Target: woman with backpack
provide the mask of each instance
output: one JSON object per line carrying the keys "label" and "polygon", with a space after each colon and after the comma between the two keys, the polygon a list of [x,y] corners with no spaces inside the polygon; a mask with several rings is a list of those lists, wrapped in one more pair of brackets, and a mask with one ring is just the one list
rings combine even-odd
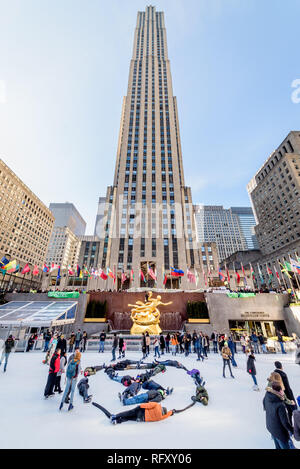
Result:
{"label": "woman with backpack", "polygon": [[73,408],[73,401],[75,389],[76,387],[77,379],[80,373],[80,364],[81,354],[79,350],[76,350],[74,356],[70,362],[69,362],[66,373],[67,382],[59,409],[60,411],[63,407],[63,405],[68,394],[69,390],[71,390],[69,408],[68,406],[68,411],[72,410]]}

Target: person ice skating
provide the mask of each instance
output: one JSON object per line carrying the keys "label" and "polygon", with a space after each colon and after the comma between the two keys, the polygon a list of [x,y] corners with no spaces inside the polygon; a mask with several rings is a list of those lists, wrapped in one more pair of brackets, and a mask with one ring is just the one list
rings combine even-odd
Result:
{"label": "person ice skating", "polygon": [[60,349],[56,349],[51,358],[50,363],[48,377],[46,385],[44,392],[44,397],[47,398],[56,394],[53,391],[56,380],[56,377],[58,372],[60,368]]}
{"label": "person ice skating", "polygon": [[171,338],[170,333],[167,333],[165,340],[166,349],[166,353],[170,353],[170,344]]}
{"label": "person ice skating", "polygon": [[211,335],[211,339],[213,342],[213,351],[214,353],[218,353],[218,340],[216,331],[213,331]]}
{"label": "person ice skating", "polygon": [[116,359],[116,351],[118,344],[118,338],[116,333],[114,333],[112,347],[112,360],[110,361],[115,361]]}
{"label": "person ice skating", "polygon": [[148,332],[148,330],[145,335],[146,347],[146,355],[147,357],[150,353],[150,347],[151,341],[150,336]]}
{"label": "person ice skating", "polygon": [[161,331],[159,339],[160,343],[161,355],[164,355],[165,347],[166,349],[166,342],[162,332]]}
{"label": "person ice skating", "polygon": [[260,353],[259,350],[259,342],[258,337],[255,331],[253,331],[250,337],[252,344],[253,345],[254,353]]}
{"label": "person ice skating", "polygon": [[33,348],[35,340],[34,339],[34,335],[32,334],[28,340],[26,351],[27,352],[31,351]]}
{"label": "person ice skating", "polygon": [[222,349],[221,354],[222,352],[223,364],[223,377],[226,378],[225,373],[225,367],[228,366],[230,373],[231,377],[234,378],[231,368],[230,363],[231,356],[231,352],[227,344],[227,342],[225,342],[225,344]]}
{"label": "person ice skating", "polygon": [[295,363],[299,365],[300,365],[300,338],[295,334],[297,333],[292,333],[293,339],[294,344],[296,345],[295,358]]}
{"label": "person ice skating", "polygon": [[106,337],[106,333],[104,332],[103,331],[100,335],[99,340],[100,338],[99,343],[99,353],[104,353],[104,348]]}
{"label": "person ice skating", "polygon": [[195,337],[195,342],[194,347],[195,345],[195,351],[197,354],[197,361],[201,361],[200,360],[204,361],[204,355],[202,353],[202,341],[200,335],[197,335],[196,339]]}
{"label": "person ice skating", "polygon": [[87,334],[87,332],[85,331],[83,331],[81,342],[81,353],[86,351]]}
{"label": "person ice skating", "polygon": [[178,341],[176,335],[172,335],[171,340],[171,345],[172,355],[175,356],[176,356],[178,345]]}
{"label": "person ice skating", "polygon": [[[282,367],[282,363],[278,361],[275,361],[275,368],[274,372],[279,374],[281,377],[284,388],[283,389],[286,396],[288,400],[295,402],[295,398],[292,389],[291,389],[287,375],[283,370]],[[287,405],[287,409],[289,416],[291,422],[292,420],[292,415],[293,411],[297,409],[296,403],[295,405]]]}
{"label": "person ice skating", "polygon": [[133,409],[123,412],[116,414],[117,415],[112,414],[103,407],[98,404],[94,402],[92,404],[101,410],[110,420],[112,424],[119,424],[127,421],[148,422],[152,422],[164,420],[174,414],[174,410],[169,411],[164,407],[160,404],[156,402],[145,403],[141,404]]}
{"label": "person ice skating", "polygon": [[54,333],[51,339],[49,345],[47,353],[46,351],[46,356],[44,360],[43,361],[44,364],[49,364],[54,353],[57,347],[58,338],[57,337],[57,333]]}
{"label": "person ice skating", "polygon": [[78,329],[78,330],[75,336],[75,348],[79,348],[80,347],[80,343],[82,339],[82,336],[81,329]]}
{"label": "person ice skating", "polygon": [[293,434],[293,428],[289,421],[284,403],[284,399],[281,386],[277,383],[273,382],[272,387],[268,389],[263,400],[263,407],[266,413],[266,426],[274,441],[276,449],[293,449],[293,444],[289,434]]}
{"label": "person ice skating", "polygon": [[48,329],[45,333],[44,331],[43,337],[45,342],[44,344],[44,348],[43,352],[47,352],[48,350],[49,344],[52,336],[49,330]]}
{"label": "person ice skating", "polygon": [[59,337],[59,338],[57,342],[57,349],[58,347],[61,351],[61,355],[64,355],[66,353],[67,347],[67,343],[65,338],[63,334]]}
{"label": "person ice skating", "polygon": [[127,347],[127,343],[125,339],[123,339],[122,355],[122,358],[125,358],[125,355]]}
{"label": "person ice skating", "polygon": [[234,343],[231,337],[232,336],[230,336],[227,342],[231,352],[231,362],[233,367],[237,367],[237,364],[234,357],[235,353],[235,348]]}
{"label": "person ice skating", "polygon": [[255,357],[253,352],[251,352],[248,357],[247,362],[247,371],[251,376],[253,380],[254,384],[253,389],[255,391],[259,391],[259,389],[256,378],[256,372],[255,361]]}
{"label": "person ice skating", "polygon": [[160,358],[159,346],[159,342],[157,337],[155,337],[153,342],[154,352],[154,357],[158,357],[157,356]]}
{"label": "person ice skating", "polygon": [[75,343],[75,334],[76,333],[72,332],[70,337],[69,340],[69,353],[72,353],[73,352],[73,348]]}
{"label": "person ice skating", "polygon": [[14,339],[12,335],[9,335],[4,344],[4,345],[0,362],[0,367],[4,358],[5,362],[4,360],[4,372],[6,372],[7,367],[8,359],[13,347],[14,347],[15,343]]}
{"label": "person ice skating", "polygon": [[121,359],[122,357],[122,355],[123,351],[122,353],[124,342],[124,340],[121,334],[120,333],[118,345],[119,347],[119,355],[118,359]]}
{"label": "person ice skating", "polygon": [[81,354],[79,350],[77,350],[74,355],[74,357],[70,362],[68,365],[66,373],[67,382],[59,409],[60,410],[62,409],[66,399],[68,395],[69,390],[71,389],[70,400],[68,410],[69,411],[73,409],[73,405],[74,393],[77,381],[77,379],[80,373],[80,364]]}
{"label": "person ice skating", "polygon": [[85,377],[80,380],[77,386],[80,396],[84,397],[83,398],[83,402],[86,403],[87,403],[91,402],[92,398],[92,395],[89,395],[88,392],[89,386],[88,381],[89,381],[87,377]]}
{"label": "person ice skating", "polygon": [[141,394],[128,398],[123,397],[122,400],[123,405],[129,405],[145,403],[150,402],[160,402],[164,399],[166,398],[166,391],[160,390],[162,389],[156,390],[153,389]]}
{"label": "person ice skating", "polygon": [[67,363],[67,359],[66,352],[62,353],[61,351],[60,358],[60,366],[59,371],[58,371],[56,376],[54,392],[58,392],[59,394],[63,392],[61,388],[61,378],[62,376],[65,372],[65,368]]}
{"label": "person ice skating", "polygon": [[147,356],[146,338],[145,333],[142,333],[142,348],[143,358],[146,358]]}

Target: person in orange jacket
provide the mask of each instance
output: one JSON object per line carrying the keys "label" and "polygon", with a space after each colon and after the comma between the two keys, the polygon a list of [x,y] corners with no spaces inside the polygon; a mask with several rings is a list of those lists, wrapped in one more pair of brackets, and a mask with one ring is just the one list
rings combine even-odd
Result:
{"label": "person in orange jacket", "polygon": [[133,409],[123,412],[116,414],[117,415],[112,414],[103,407],[97,403],[93,402],[92,404],[96,407],[100,409],[110,420],[112,424],[117,424],[128,421],[147,422],[152,422],[164,420],[171,416],[175,413],[174,409],[169,411],[164,407],[162,407],[160,403],[152,402],[141,404]]}

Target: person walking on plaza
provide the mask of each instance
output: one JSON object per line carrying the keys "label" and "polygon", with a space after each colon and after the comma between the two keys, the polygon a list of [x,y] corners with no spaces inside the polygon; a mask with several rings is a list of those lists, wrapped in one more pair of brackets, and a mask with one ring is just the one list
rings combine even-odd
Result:
{"label": "person walking on plaza", "polygon": [[78,329],[78,330],[75,337],[75,348],[79,348],[81,340],[82,340],[82,334],[80,329]]}
{"label": "person walking on plaza", "polygon": [[233,376],[230,364],[231,355],[232,355],[230,350],[227,344],[227,342],[225,342],[221,352],[223,360],[223,377],[226,378],[225,373],[225,367],[228,366],[230,373],[231,377],[234,378],[234,376]]}
{"label": "person walking on plaza", "polygon": [[59,372],[60,366],[60,349],[56,349],[52,356],[50,361],[48,377],[46,385],[44,392],[44,396],[46,399],[50,396],[56,395],[53,391],[54,386],[56,381],[57,373]]}
{"label": "person walking on plaza", "polygon": [[4,358],[5,359],[4,366],[4,372],[6,372],[7,367],[8,359],[13,347],[14,347],[15,343],[14,339],[12,335],[9,335],[4,344],[4,345],[1,358],[0,361],[0,367]]}
{"label": "person walking on plaza", "polygon": [[277,335],[278,341],[281,347],[281,350],[282,354],[286,354],[286,352],[284,348],[283,334],[282,331],[278,330],[277,333]]}
{"label": "person walking on plaza", "polygon": [[159,339],[160,343],[161,354],[164,355],[164,351],[166,347],[166,344],[165,339],[162,332],[161,331]]}
{"label": "person walking on plaza", "polygon": [[32,350],[34,345],[35,340],[34,339],[34,335],[32,334],[29,339],[27,345],[26,352],[28,352]]}
{"label": "person walking on plaza", "polygon": [[253,331],[250,337],[254,350],[254,353],[260,353],[259,350],[259,342],[257,334]]}
{"label": "person walking on plaza", "polygon": [[72,332],[69,340],[69,353],[72,353],[73,352],[73,348],[75,343],[75,334],[76,333]]}
{"label": "person walking on plaza", "polygon": [[258,338],[259,344],[262,350],[262,353],[267,353],[266,345],[265,340],[266,342],[265,338],[262,333],[259,333]]}
{"label": "person walking on plaza", "polygon": [[254,384],[253,389],[255,391],[259,391],[259,389],[257,383],[256,376],[255,357],[253,352],[251,352],[248,357],[247,362],[247,371],[251,376],[253,380]]}
{"label": "person walking on plaza", "polygon": [[104,348],[106,337],[106,333],[104,332],[103,331],[100,335],[99,340],[100,338],[99,343],[99,353],[104,353]]}
{"label": "person walking on plaza", "polygon": [[284,398],[282,394],[282,389],[279,383],[273,382],[271,388],[268,389],[263,400],[263,407],[266,413],[266,426],[272,437],[276,449],[293,449],[294,446],[290,437],[293,432],[293,427],[290,423],[288,417],[284,402]]}
{"label": "person walking on plaza", "polygon": [[166,337],[165,339],[166,349],[166,353],[170,353],[170,345],[171,337],[169,332],[168,332]]}
{"label": "person walking on plaza", "polygon": [[114,333],[112,347],[112,360],[110,361],[115,361],[116,359],[116,351],[118,344],[118,338],[116,333]]}
{"label": "person walking on plaza", "polygon": [[159,342],[157,337],[155,337],[153,342],[154,352],[154,354],[155,352],[154,357],[158,356],[160,358],[159,346]]}
{"label": "person walking on plaza", "polygon": [[60,410],[62,409],[69,392],[69,390],[71,390],[69,407],[68,406],[68,411],[72,410],[73,408],[73,402],[75,389],[76,387],[77,379],[80,373],[80,365],[81,353],[77,350],[74,355],[74,357],[70,362],[68,365],[66,373],[67,382],[59,409]]}

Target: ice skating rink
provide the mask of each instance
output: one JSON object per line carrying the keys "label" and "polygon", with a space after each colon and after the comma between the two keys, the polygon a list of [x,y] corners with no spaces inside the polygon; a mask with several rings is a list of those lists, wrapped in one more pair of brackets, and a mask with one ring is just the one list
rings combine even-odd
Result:
{"label": "ice skating rink", "polygon": [[[233,368],[235,379],[222,377],[222,360],[219,354],[210,353],[209,358],[202,363],[197,361],[194,354],[187,358],[178,354],[176,358],[189,369],[198,368],[205,380],[210,399],[207,408],[198,403],[193,407],[162,422],[146,423],[129,422],[114,426],[100,411],[90,404],[84,404],[76,388],[73,411],[68,412],[65,404],[63,411],[58,411],[61,395],[57,394],[45,401],[43,394],[49,368],[41,363],[45,355],[36,351],[28,353],[12,353],[9,359],[7,371],[3,374],[3,363],[0,370],[0,405],[1,427],[0,448],[83,448],[112,448],[195,448],[272,449],[274,445],[265,427],[265,417],[262,405],[267,378],[274,369],[274,360],[281,361],[290,381],[295,397],[300,396],[300,366],[294,363],[294,354],[283,355],[279,354],[256,355],[257,379],[261,392],[254,392],[252,379],[246,372],[246,356],[240,353],[235,356],[239,368]],[[184,370],[168,367],[166,373],[156,375],[153,379],[165,387],[170,386],[174,387],[174,393],[162,403],[169,409],[181,409],[189,404],[195,389],[194,382]],[[126,389],[120,384],[111,380],[101,371],[89,378],[90,389],[88,393],[93,394],[93,401],[98,402],[115,414],[133,406],[122,407],[117,393]],[[82,368],[110,362],[111,353],[101,353],[87,352],[82,355]],[[141,354],[127,352],[126,359],[141,359]],[[138,370],[118,372],[135,376]],[[154,354],[152,353],[145,361],[152,361]],[[172,358],[171,354],[164,354],[163,359]],[[294,442],[296,447],[300,449],[300,443]]]}

